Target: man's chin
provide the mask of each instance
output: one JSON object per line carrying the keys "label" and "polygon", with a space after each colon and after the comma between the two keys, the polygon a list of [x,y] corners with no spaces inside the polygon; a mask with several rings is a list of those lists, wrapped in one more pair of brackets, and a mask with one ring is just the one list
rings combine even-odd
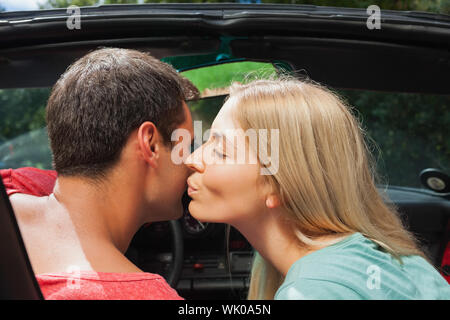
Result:
{"label": "man's chin", "polygon": [[161,222],[173,220],[177,220],[183,216],[183,209],[182,205],[178,205],[172,208],[171,210],[165,207],[165,210],[162,210],[151,216],[148,218],[153,222]]}
{"label": "man's chin", "polygon": [[177,206],[174,211],[174,217],[171,219],[174,220],[178,219],[182,217],[184,213],[184,209],[182,205],[181,204]]}
{"label": "man's chin", "polygon": [[173,207],[173,209],[165,213],[163,217],[164,221],[172,220],[176,220],[182,217],[183,215],[183,207],[181,204]]}

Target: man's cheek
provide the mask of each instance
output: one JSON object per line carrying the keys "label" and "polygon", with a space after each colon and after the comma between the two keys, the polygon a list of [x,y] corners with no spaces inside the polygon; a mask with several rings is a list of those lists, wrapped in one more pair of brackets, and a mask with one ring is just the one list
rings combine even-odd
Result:
{"label": "man's cheek", "polygon": [[171,140],[174,144],[171,151],[171,160],[174,164],[178,165],[183,164],[186,159],[191,153],[191,135],[189,131],[185,129],[176,129],[172,134]]}

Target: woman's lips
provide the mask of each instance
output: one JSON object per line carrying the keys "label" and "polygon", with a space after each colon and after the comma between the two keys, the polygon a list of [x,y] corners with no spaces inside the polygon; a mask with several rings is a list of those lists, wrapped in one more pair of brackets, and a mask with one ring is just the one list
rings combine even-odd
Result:
{"label": "woman's lips", "polygon": [[197,188],[193,187],[189,182],[188,180],[187,184],[188,182],[188,187],[187,192],[190,197],[191,195],[196,193],[197,192]]}
{"label": "woman's lips", "polygon": [[190,188],[189,186],[187,191],[189,196],[192,196],[195,192],[196,194],[197,190],[191,187]]}

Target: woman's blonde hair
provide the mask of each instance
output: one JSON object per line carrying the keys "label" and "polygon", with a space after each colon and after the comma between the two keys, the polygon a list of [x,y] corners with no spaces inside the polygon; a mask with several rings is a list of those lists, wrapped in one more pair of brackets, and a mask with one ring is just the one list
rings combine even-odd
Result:
{"label": "woman's blonde hair", "polygon": [[[413,236],[404,228],[394,205],[386,202],[387,198],[381,195],[376,188],[375,162],[364,139],[366,135],[360,124],[359,119],[353,116],[351,108],[335,93],[323,86],[309,80],[289,79],[276,80],[257,80],[245,85],[235,84],[231,86],[229,98],[235,102],[234,115],[235,119],[242,129],[279,129],[279,168],[275,174],[263,176],[279,195],[291,226],[300,244],[309,248],[319,245],[317,238],[332,235],[342,235],[359,232],[401,261],[401,256],[410,255],[424,255],[417,245]],[[276,291],[284,279],[282,275],[258,253],[254,258],[248,299],[273,299]]]}

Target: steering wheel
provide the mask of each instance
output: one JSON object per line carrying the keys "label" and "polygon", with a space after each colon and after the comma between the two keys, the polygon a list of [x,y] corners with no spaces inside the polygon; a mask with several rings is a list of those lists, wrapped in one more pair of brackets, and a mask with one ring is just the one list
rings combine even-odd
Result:
{"label": "steering wheel", "polygon": [[166,280],[172,288],[176,288],[181,275],[184,259],[184,246],[183,235],[181,225],[179,220],[170,220],[170,226],[172,241],[172,259],[168,274],[166,277]]}
{"label": "steering wheel", "polygon": [[[141,246],[132,244],[136,237],[142,239],[141,237],[146,234],[145,228],[147,229],[145,225],[136,233],[135,237],[124,255],[137,266],[145,272],[159,274],[165,278],[168,283],[172,288],[176,288],[181,275],[184,259],[183,255],[184,253],[184,249],[183,234],[181,224],[179,220],[171,220],[171,221],[151,223],[150,227],[157,227],[158,223],[164,225],[165,232],[170,232],[171,252],[171,260],[164,258],[164,261],[158,260],[158,264],[166,266],[169,264],[169,268],[165,267],[161,269],[161,267],[157,267],[149,269],[149,267],[141,264],[141,255],[143,254],[141,250],[146,250],[147,248],[141,248]],[[151,241],[160,239],[152,239]],[[138,240],[138,242],[142,242],[142,240]]]}
{"label": "steering wheel", "polygon": [[[172,288],[176,288],[181,275],[184,261],[184,241],[182,229],[180,221],[184,218],[182,216],[179,220],[170,220],[170,227],[172,235],[172,263],[169,270],[166,280],[170,284]],[[182,196],[183,216],[189,213],[188,207],[191,200],[186,190]]]}
{"label": "steering wheel", "polygon": [[[184,242],[183,233],[180,220],[184,219],[182,218],[175,220],[168,221],[168,224],[171,235],[170,234],[171,242],[171,249],[172,257],[170,261],[170,266],[167,272],[162,275],[168,283],[172,288],[176,288],[181,275],[184,261]],[[134,246],[130,246],[125,254],[132,262],[139,266],[139,254],[138,250]],[[188,210],[188,206],[191,199],[187,194],[186,191],[182,198],[183,210],[184,210],[183,215],[187,214]]]}

